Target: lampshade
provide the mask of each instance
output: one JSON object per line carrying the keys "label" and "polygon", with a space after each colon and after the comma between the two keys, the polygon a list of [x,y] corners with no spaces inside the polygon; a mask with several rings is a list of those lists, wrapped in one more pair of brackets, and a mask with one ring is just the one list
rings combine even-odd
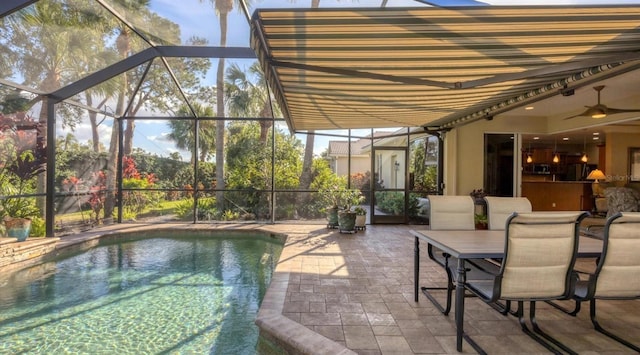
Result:
{"label": "lampshade", "polygon": [[598,169],[594,169],[594,170],[590,172],[586,179],[589,180],[595,180],[597,181],[602,179],[602,180],[606,179],[606,177],[602,171]]}

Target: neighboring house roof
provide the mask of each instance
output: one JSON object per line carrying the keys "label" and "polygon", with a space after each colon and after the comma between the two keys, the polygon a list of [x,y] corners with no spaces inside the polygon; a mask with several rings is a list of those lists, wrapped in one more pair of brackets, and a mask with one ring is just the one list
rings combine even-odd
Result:
{"label": "neighboring house roof", "polygon": [[[328,155],[333,157],[344,156],[348,156],[349,152],[349,141],[329,141]],[[351,143],[351,155],[363,155],[368,154],[369,150],[368,148],[371,143],[370,138],[361,138]],[[391,132],[375,132],[373,135],[374,138],[384,136],[391,134]]]}

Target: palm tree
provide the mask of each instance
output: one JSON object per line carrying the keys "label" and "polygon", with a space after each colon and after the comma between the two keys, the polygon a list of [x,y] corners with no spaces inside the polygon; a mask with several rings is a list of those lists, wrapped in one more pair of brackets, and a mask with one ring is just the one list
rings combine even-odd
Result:
{"label": "palm tree", "polygon": [[[256,83],[251,82],[246,73],[241,70],[237,64],[233,64],[230,68],[227,69],[225,88],[225,97],[230,116],[237,117],[248,117],[273,118],[273,114],[268,96],[265,78],[262,69],[257,61],[249,67],[249,73],[257,78]],[[273,124],[273,120],[260,120],[260,142],[266,145],[267,135],[269,130]]]}
{"label": "palm tree", "polygon": [[[225,120],[218,120],[216,124],[216,167],[217,189],[224,190],[225,186],[224,175],[224,140]],[[234,4],[239,0],[208,0],[213,6],[219,18],[220,34],[220,47],[226,47],[228,24],[228,15],[233,10]],[[216,113],[217,117],[221,118],[225,117],[224,92],[224,81],[225,59],[221,57],[218,62],[216,81],[217,93],[217,108]],[[223,191],[218,191],[216,195],[217,205],[218,210],[224,211],[224,195]],[[247,7],[250,1],[246,1]],[[206,0],[200,0],[201,3]]]}
{"label": "palm tree", "polygon": [[[175,141],[178,148],[191,151],[194,146],[194,121],[190,119],[173,119],[168,122],[171,129],[169,138]],[[199,139],[198,143],[199,155],[199,161],[204,162],[210,154],[215,145],[215,125],[210,121],[200,121],[199,128]],[[213,108],[210,106],[204,106],[196,102],[192,104],[197,117],[208,117],[213,116]],[[189,107],[183,106],[178,109],[176,117],[187,117],[191,115]],[[192,151],[191,162],[195,163],[195,156]]]}

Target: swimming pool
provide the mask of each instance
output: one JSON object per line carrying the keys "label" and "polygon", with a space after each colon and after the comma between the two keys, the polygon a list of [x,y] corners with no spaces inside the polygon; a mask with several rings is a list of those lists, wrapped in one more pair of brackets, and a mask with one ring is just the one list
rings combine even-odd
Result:
{"label": "swimming pool", "polygon": [[259,332],[254,321],[283,246],[282,240],[265,234],[234,234],[229,237],[205,236],[175,236],[176,232],[165,232],[129,237],[122,237],[115,241],[102,241],[96,248],[19,271],[0,281],[0,353],[81,354],[152,354],[173,353],[254,354]]}

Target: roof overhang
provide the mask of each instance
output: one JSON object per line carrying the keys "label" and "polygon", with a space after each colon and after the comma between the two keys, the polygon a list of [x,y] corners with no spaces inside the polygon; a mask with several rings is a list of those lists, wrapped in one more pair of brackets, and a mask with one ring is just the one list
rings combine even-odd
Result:
{"label": "roof overhang", "polygon": [[486,6],[488,7],[337,9],[260,9],[253,14],[251,44],[264,68],[266,77],[292,131],[423,126],[435,130],[445,129],[495,115],[560,93],[563,89],[584,86],[640,67],[640,6]]}

